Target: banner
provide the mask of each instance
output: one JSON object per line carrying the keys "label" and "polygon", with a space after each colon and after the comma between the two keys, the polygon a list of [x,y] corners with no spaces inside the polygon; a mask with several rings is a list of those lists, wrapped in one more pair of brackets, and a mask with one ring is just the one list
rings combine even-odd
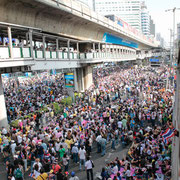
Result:
{"label": "banner", "polygon": [[65,81],[65,87],[72,88],[74,87],[74,73],[64,73]]}

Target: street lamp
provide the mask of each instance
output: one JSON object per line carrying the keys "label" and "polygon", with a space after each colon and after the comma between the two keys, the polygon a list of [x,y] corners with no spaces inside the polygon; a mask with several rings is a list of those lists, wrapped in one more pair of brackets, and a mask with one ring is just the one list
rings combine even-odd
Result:
{"label": "street lamp", "polygon": [[[170,11],[173,12],[173,30],[172,34],[173,38],[173,42],[171,43],[173,43],[171,56],[172,56],[172,57],[171,61],[173,68],[174,66],[173,65],[174,64],[173,59],[173,55],[175,57],[174,49],[175,47],[174,48],[175,38],[175,14],[176,10],[180,10],[180,8],[173,7],[175,8],[171,9],[168,9],[164,11],[166,12]],[[173,80],[173,88],[174,86],[174,78]],[[173,77],[174,75],[174,68],[173,69]],[[171,48],[171,45],[170,46]]]}

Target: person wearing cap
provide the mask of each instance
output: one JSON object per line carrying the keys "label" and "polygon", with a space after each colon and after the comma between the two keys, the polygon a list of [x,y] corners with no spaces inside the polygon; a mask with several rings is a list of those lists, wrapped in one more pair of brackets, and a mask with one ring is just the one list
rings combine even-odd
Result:
{"label": "person wearing cap", "polygon": [[79,179],[76,175],[75,177],[75,172],[73,170],[71,173],[71,178],[70,176],[69,180],[79,180]]}

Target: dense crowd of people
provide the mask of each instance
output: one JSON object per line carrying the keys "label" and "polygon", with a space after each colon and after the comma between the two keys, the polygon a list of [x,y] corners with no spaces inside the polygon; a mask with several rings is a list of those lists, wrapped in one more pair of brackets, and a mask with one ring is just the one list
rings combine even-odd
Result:
{"label": "dense crowd of people", "polygon": [[46,73],[36,74],[35,76],[27,78],[20,78],[22,79],[14,78],[6,78],[4,81],[4,93],[6,101],[7,113],[8,120],[9,122],[13,120],[18,119],[35,111],[36,111],[42,107],[56,101],[60,101],[67,93],[63,87],[64,83],[62,74],[55,75],[51,75],[51,77],[48,73],[44,72]]}
{"label": "dense crowd of people", "polygon": [[[126,157],[118,157],[114,160],[106,164],[102,163],[102,169],[101,176],[103,180],[112,179],[112,180],[131,179],[163,179],[171,177],[171,144],[170,139],[166,143],[162,137],[162,134],[168,127],[173,129],[172,123],[173,103],[173,89],[165,90],[164,80],[167,76],[165,66],[155,70],[135,67],[126,69],[119,67],[115,67],[110,69],[96,69],[94,73],[95,84],[75,99],[71,106],[64,106],[63,113],[55,114],[53,108],[49,108],[45,116],[40,116],[36,113],[30,117],[25,118],[19,125],[19,127],[10,127],[9,131],[4,127],[1,132],[1,151],[3,154],[7,169],[7,180],[15,179],[20,180],[24,178],[24,173],[30,169],[30,176],[37,180],[54,179],[62,180],[66,179],[75,180],[81,179],[73,172],[69,172],[69,164],[78,165],[80,171],[86,170],[88,180],[93,180],[93,171],[94,163],[91,158],[92,148],[96,147],[101,156],[105,156],[107,144],[111,144],[111,148],[115,150],[119,142],[123,146],[131,145]],[[62,81],[62,75],[54,75],[50,76],[46,75],[30,78],[26,81],[21,81],[19,85],[15,80],[6,81],[4,86],[8,115],[9,119],[16,119],[36,110],[41,107],[55,101],[60,102],[65,92]],[[12,162],[10,154],[14,157]],[[38,122],[46,122],[41,123],[36,126]]]}

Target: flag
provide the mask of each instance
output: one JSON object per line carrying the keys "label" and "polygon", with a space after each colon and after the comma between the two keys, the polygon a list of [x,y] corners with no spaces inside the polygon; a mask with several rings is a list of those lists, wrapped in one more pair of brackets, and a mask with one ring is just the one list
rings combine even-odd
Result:
{"label": "flag", "polygon": [[33,173],[30,173],[29,176],[32,177],[33,177]]}
{"label": "flag", "polygon": [[174,128],[172,129],[168,128],[162,135],[163,141],[167,144],[169,139],[174,136],[174,133],[175,129]]}

